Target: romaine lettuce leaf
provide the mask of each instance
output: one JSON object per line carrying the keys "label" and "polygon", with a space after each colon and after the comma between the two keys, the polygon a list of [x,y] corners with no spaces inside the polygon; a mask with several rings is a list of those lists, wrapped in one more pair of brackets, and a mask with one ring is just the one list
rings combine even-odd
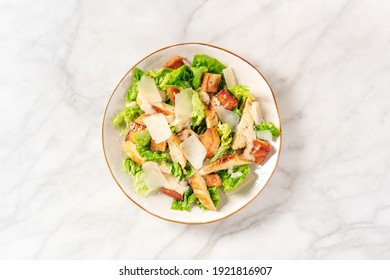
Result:
{"label": "romaine lettuce leaf", "polygon": [[183,171],[179,163],[167,160],[166,164],[171,171],[171,174],[174,176],[180,181],[184,178],[183,173]]}
{"label": "romaine lettuce leaf", "polygon": [[140,155],[145,161],[152,161],[156,162],[160,164],[161,162],[167,158],[167,156],[166,152],[156,151],[154,151],[150,150],[149,146],[137,146],[136,149],[137,151]]}
{"label": "romaine lettuce leaf", "polygon": [[145,74],[154,78],[157,86],[161,89],[165,90],[167,86],[172,86],[181,89],[190,88],[190,82],[192,74],[188,66],[184,65],[177,69],[164,68],[160,70],[156,73],[150,71]]}
{"label": "romaine lettuce leaf", "polygon": [[223,186],[220,187],[224,190],[229,190],[234,189],[245,179],[246,175],[250,172],[250,168],[248,164],[247,164],[242,165],[233,167],[233,173],[236,172],[241,172],[242,174],[241,176],[234,178],[232,178],[230,173],[229,173],[227,169],[217,171],[218,174],[221,178],[223,182]]}
{"label": "romaine lettuce leaf", "polygon": [[255,126],[255,130],[257,131],[261,131],[268,130],[271,132],[273,137],[277,137],[280,136],[280,130],[271,122],[267,122],[269,123],[262,122],[262,123]]}
{"label": "romaine lettuce leaf", "polygon": [[138,106],[128,106],[130,107],[125,107],[123,111],[118,114],[113,121],[113,124],[116,130],[117,129],[122,135],[126,134],[131,123],[132,122],[137,118],[144,113],[142,109]]}
{"label": "romaine lettuce leaf", "polygon": [[192,77],[192,86],[194,90],[198,90],[198,89],[200,86],[202,79],[203,74],[207,72],[208,70],[208,68],[204,66],[199,66],[201,67],[192,67],[190,68],[192,72],[193,76]]}
{"label": "romaine lettuce leaf", "polygon": [[[218,192],[217,187],[209,187],[208,190],[210,194],[210,196],[215,206],[219,206],[218,205],[220,201],[220,197]],[[196,202],[199,208],[206,210],[209,210],[197,199],[196,198]]]}
{"label": "romaine lettuce leaf", "polygon": [[123,162],[123,170],[131,175],[133,179],[135,179],[135,175],[140,171],[142,171],[142,166],[130,159],[130,157],[126,157]]}
{"label": "romaine lettuce leaf", "polygon": [[220,141],[221,143],[214,156],[212,157],[210,161],[211,163],[223,157],[227,152],[231,146],[233,137],[231,134],[231,128],[229,124],[227,123],[221,124],[223,123],[219,123],[218,126],[218,132],[220,137]]}
{"label": "romaine lettuce leaf", "polygon": [[216,59],[212,57],[207,55],[198,54],[196,55],[195,55],[192,63],[192,67],[199,67],[203,66],[207,67],[208,70],[206,70],[210,73],[222,74],[222,70],[226,68],[221,62]]}
{"label": "romaine lettuce leaf", "polygon": [[151,193],[154,189],[147,187],[144,181],[144,172],[143,170],[141,171],[136,173],[135,177],[134,182],[135,191],[140,195],[145,197],[146,196]]}
{"label": "romaine lettuce leaf", "polygon": [[193,129],[197,126],[199,126],[205,118],[206,116],[204,105],[199,96],[199,93],[195,91],[193,92],[192,101],[193,106],[192,119],[192,125]]}
{"label": "romaine lettuce leaf", "polygon": [[139,145],[140,146],[147,146],[150,144],[151,136],[148,130],[146,129],[133,133],[133,138],[134,142],[138,148]]}
{"label": "romaine lettuce leaf", "polygon": [[138,84],[141,78],[144,74],[145,73],[141,70],[137,68],[134,68],[132,73],[133,77],[133,81],[128,90],[126,94],[126,101],[129,102],[135,101],[137,97],[138,93]]}
{"label": "romaine lettuce leaf", "polygon": [[252,97],[254,96],[250,93],[249,88],[248,86],[241,85],[237,85],[230,88],[229,89],[230,92],[236,97],[238,101],[238,105],[237,106],[234,110],[234,112],[241,116],[245,105],[245,103],[248,97]]}
{"label": "romaine lettuce leaf", "polygon": [[192,187],[189,187],[187,191],[185,192],[183,197],[183,201],[180,201],[175,199],[173,200],[171,205],[171,209],[176,210],[186,211],[190,211],[191,206],[195,203],[197,199],[194,194],[193,191]]}

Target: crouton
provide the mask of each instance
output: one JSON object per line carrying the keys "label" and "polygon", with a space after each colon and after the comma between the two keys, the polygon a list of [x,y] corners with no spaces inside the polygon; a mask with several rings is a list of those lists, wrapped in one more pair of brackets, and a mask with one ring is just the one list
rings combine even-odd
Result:
{"label": "crouton", "polygon": [[153,151],[165,151],[167,143],[166,141],[163,141],[159,143],[157,143],[152,139],[151,138],[150,149]]}
{"label": "crouton", "polygon": [[161,192],[177,200],[182,201],[183,199],[183,195],[179,193],[174,190],[168,189],[163,187],[159,190],[161,190]]}
{"label": "crouton", "polygon": [[199,173],[195,173],[192,177],[190,177],[188,181],[189,183],[192,187],[195,195],[199,200],[203,206],[210,210],[216,211],[217,210],[210,196],[205,180]]}
{"label": "crouton", "polygon": [[252,156],[252,160],[258,164],[262,164],[265,160],[270,151],[271,151],[272,147],[268,142],[259,139],[255,139],[254,138],[252,146],[248,145],[246,149],[250,149],[250,151],[245,151],[244,149],[244,154],[248,153]]}
{"label": "crouton", "polygon": [[219,175],[215,173],[213,174],[209,174],[204,176],[205,181],[207,186],[210,187],[218,187],[222,186],[223,183]]}
{"label": "crouton", "polygon": [[139,154],[136,149],[136,146],[133,142],[129,141],[124,141],[122,144],[122,148],[129,157],[135,162],[141,165],[143,165],[144,161],[142,157]]}
{"label": "crouton", "polygon": [[219,101],[221,105],[222,106],[226,109],[228,110],[232,110],[238,105],[238,101],[236,97],[229,92],[229,91],[224,88],[214,96],[219,100]]}
{"label": "crouton", "polygon": [[210,174],[220,170],[227,169],[233,167],[237,165],[241,165],[249,163],[250,162],[246,159],[238,155],[228,155],[210,164],[204,166],[199,170],[199,174],[204,175]]}
{"label": "crouton", "polygon": [[220,145],[220,139],[218,131],[216,128],[208,128],[200,138],[200,140],[205,148],[206,148],[207,154],[206,153],[206,158],[210,158],[211,157],[215,154],[218,149]]}
{"label": "crouton", "polygon": [[232,149],[235,150],[242,148],[246,146],[247,140],[252,138],[252,134],[254,134],[254,121],[250,111],[251,111],[252,98],[248,98],[245,104],[245,106],[239,123],[236,128],[236,132],[234,136],[232,145]]}
{"label": "crouton", "polygon": [[218,90],[219,84],[221,80],[221,76],[222,75],[218,74],[205,73],[202,80],[201,89],[209,93],[216,93]]}
{"label": "crouton", "polygon": [[168,86],[167,85],[166,90],[168,94],[168,95],[172,101],[173,102],[175,102],[175,95],[180,92],[180,89],[176,88],[172,86]]}
{"label": "crouton", "polygon": [[133,139],[134,133],[144,130],[145,128],[146,130],[146,126],[138,123],[136,122],[132,122],[130,126],[130,128],[128,133],[125,139],[125,141],[130,141],[134,142],[134,137]]}
{"label": "crouton", "polygon": [[172,135],[167,141],[169,148],[170,154],[173,161],[179,163],[182,168],[184,169],[187,161],[181,148],[180,147],[181,142],[179,138],[174,134],[172,134]]}
{"label": "crouton", "polygon": [[166,62],[163,66],[163,68],[168,68],[175,69],[179,68],[184,65],[184,58],[181,56],[175,56]]}

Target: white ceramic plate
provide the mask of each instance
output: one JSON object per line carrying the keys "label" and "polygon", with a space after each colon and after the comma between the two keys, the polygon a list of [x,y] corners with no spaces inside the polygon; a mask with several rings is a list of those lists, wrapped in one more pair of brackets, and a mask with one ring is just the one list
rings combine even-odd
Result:
{"label": "white ceramic plate", "polygon": [[278,162],[281,145],[281,137],[272,143],[273,151],[263,166],[251,165],[251,172],[237,190],[226,194],[220,192],[221,200],[217,211],[205,211],[193,206],[191,212],[170,210],[172,199],[164,194],[151,195],[145,198],[135,193],[131,177],[122,170],[122,162],[126,155],[120,147],[124,137],[119,134],[112,125],[112,121],[115,116],[125,105],[124,96],[132,81],[132,68],[137,67],[144,71],[160,69],[165,62],[173,56],[180,55],[184,57],[191,63],[194,54],[206,54],[216,58],[228,67],[232,67],[236,78],[237,83],[249,86],[252,94],[260,99],[263,114],[266,121],[271,122],[280,127],[280,120],[277,105],[271,88],[265,79],[257,69],[247,61],[233,53],[218,47],[200,43],[184,43],[163,48],[149,55],[132,67],[119,83],[112,94],[105,109],[102,132],[103,148],[107,164],[113,177],[121,189],[128,198],[141,208],[151,214],[169,221],[190,224],[210,223],[223,219],[235,213],[247,205],[258,195],[268,182],[274,171]]}

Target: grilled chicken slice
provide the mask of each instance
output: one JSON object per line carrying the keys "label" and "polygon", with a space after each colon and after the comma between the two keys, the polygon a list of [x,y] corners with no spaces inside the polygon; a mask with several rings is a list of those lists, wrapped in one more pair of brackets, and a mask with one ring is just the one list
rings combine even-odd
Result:
{"label": "grilled chicken slice", "polygon": [[206,148],[207,154],[206,153],[206,158],[210,158],[211,157],[215,154],[218,149],[220,145],[220,139],[218,131],[216,128],[208,128],[200,138],[200,140],[205,148]]}
{"label": "grilled chicken slice", "polygon": [[150,144],[150,149],[153,151],[163,151],[161,152],[165,151],[167,143],[166,141],[163,141],[159,143],[156,143],[152,138]]}
{"label": "grilled chicken slice", "polygon": [[179,68],[184,65],[184,57],[180,56],[176,56],[172,58],[163,65],[163,68],[168,68],[175,69]]}
{"label": "grilled chicken slice", "polygon": [[181,142],[179,138],[174,134],[172,134],[172,135],[167,141],[169,148],[171,157],[173,161],[179,163],[182,168],[184,169],[187,161],[181,148],[180,147]]}
{"label": "grilled chicken slice", "polygon": [[209,174],[204,176],[205,181],[207,186],[210,187],[219,187],[223,185],[223,183],[219,175],[215,173],[213,174]]}
{"label": "grilled chicken slice", "polygon": [[242,165],[250,162],[246,159],[238,155],[228,155],[210,164],[204,166],[199,170],[199,174],[204,175],[210,174],[220,170],[227,169],[238,165]]}
{"label": "grilled chicken slice", "polygon": [[183,199],[183,195],[174,190],[168,189],[163,187],[159,190],[161,190],[161,192],[177,200],[182,201]]}
{"label": "grilled chicken slice", "polygon": [[150,114],[144,114],[140,116],[135,120],[136,123],[141,124],[145,126],[144,120],[145,118],[150,116]]}
{"label": "grilled chicken slice", "polygon": [[193,176],[188,179],[189,183],[192,187],[195,195],[199,200],[207,209],[215,211],[217,210],[211,198],[204,178],[197,172]]}
{"label": "grilled chicken slice", "polygon": [[225,88],[223,89],[214,96],[219,100],[219,101],[222,107],[223,107],[227,110],[232,110],[238,105],[238,101],[237,98],[226,89]]}
{"label": "grilled chicken slice", "polygon": [[129,141],[124,141],[122,144],[122,148],[129,157],[135,162],[141,165],[142,166],[144,162],[143,158],[140,156],[136,149],[136,145],[133,142]]}
{"label": "grilled chicken slice", "polygon": [[209,93],[216,93],[218,90],[219,84],[221,80],[221,75],[219,74],[205,73],[203,76],[202,80],[201,89]]}
{"label": "grilled chicken slice", "polygon": [[175,108],[172,106],[163,102],[160,103],[152,104],[152,108],[158,113],[161,113],[166,116],[175,116]]}
{"label": "grilled chicken slice", "polygon": [[175,95],[180,92],[180,89],[177,88],[172,86],[168,86],[167,85],[166,90],[168,94],[168,95],[173,102],[175,102]]}
{"label": "grilled chicken slice", "polygon": [[133,139],[134,133],[144,130],[145,128],[146,130],[146,126],[142,124],[140,124],[136,122],[132,122],[130,126],[129,131],[125,139],[125,141],[130,141],[134,142],[134,137]]}
{"label": "grilled chicken slice", "polygon": [[258,164],[262,164],[271,150],[272,146],[267,142],[259,139],[253,139],[253,140],[252,144],[247,146],[243,153],[243,155],[250,155],[250,160],[252,160]]}
{"label": "grilled chicken slice", "polygon": [[253,118],[251,114],[251,108],[252,100],[253,99],[249,98],[246,101],[245,106],[243,110],[242,116],[239,123],[236,128],[236,132],[234,136],[232,145],[232,149],[235,150],[245,147],[248,139],[253,139],[254,137],[252,136],[254,132],[254,122]]}
{"label": "grilled chicken slice", "polygon": [[213,104],[212,103],[208,94],[204,91],[200,91],[199,94],[199,96],[201,100],[204,104],[205,105],[206,119],[206,124],[207,128],[216,128],[218,125],[218,117],[215,109]]}

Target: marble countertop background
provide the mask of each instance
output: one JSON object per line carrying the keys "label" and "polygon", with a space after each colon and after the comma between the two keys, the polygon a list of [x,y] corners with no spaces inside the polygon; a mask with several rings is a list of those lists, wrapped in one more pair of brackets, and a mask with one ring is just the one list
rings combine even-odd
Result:
{"label": "marble countertop background", "polygon": [[[91,1],[5,1],[0,2],[0,109],[1,122],[0,139],[0,259],[317,259],[390,259],[390,120],[390,1],[320,1],[218,1],[214,0],[198,1]],[[110,175],[103,156],[101,140],[102,114],[111,92],[129,68],[141,58],[155,50],[168,45],[188,41],[209,43],[231,50],[252,62],[267,78],[275,91],[283,124],[283,148],[279,165],[268,186],[256,200],[243,210],[221,222],[205,225],[181,225],[160,220],[142,211],[125,197]]]}

